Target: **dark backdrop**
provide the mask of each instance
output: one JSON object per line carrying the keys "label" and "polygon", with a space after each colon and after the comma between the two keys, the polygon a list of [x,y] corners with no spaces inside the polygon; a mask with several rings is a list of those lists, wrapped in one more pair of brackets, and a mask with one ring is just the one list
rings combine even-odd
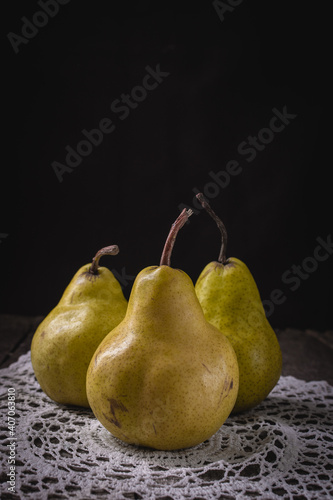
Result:
{"label": "dark backdrop", "polygon": [[[273,327],[332,328],[330,309],[332,294],[332,250],[322,249],[320,262],[313,257],[319,238],[326,242],[331,232],[331,189],[329,141],[325,139],[327,113],[326,70],[329,60],[324,7],[307,7],[300,2],[232,0],[224,2],[167,2],[139,1],[116,6],[111,2],[80,2],[73,0],[57,7],[54,1],[27,1],[5,6],[3,34],[4,51],[3,68],[2,119],[3,123],[1,221],[1,312],[31,315],[48,314],[79,267],[89,262],[100,247],[118,243],[121,253],[115,257],[105,257],[101,263],[117,272],[128,298],[135,275],[145,266],[158,264],[167,233],[182,204],[192,206],[195,191],[204,191],[227,227],[229,236],[228,255],[244,260],[254,275]],[[212,220],[200,210],[179,234],[171,263],[187,272],[194,281],[207,263],[218,258],[220,237]],[[82,131],[110,125],[110,119],[115,130],[103,134],[100,144],[92,146],[77,166],[57,177],[52,162],[66,163],[67,145],[74,149],[86,138]],[[121,95],[134,93],[138,101],[129,112],[119,110]],[[228,183],[223,172],[232,161],[239,163]],[[261,137],[252,153],[248,150],[250,137]],[[275,111],[285,114],[283,131],[281,120],[271,121]],[[145,77],[152,70],[164,73],[156,79]],[[144,92],[139,87],[143,81],[156,88]],[[277,304],[269,302],[272,292]],[[266,130],[272,124],[276,131]]]}

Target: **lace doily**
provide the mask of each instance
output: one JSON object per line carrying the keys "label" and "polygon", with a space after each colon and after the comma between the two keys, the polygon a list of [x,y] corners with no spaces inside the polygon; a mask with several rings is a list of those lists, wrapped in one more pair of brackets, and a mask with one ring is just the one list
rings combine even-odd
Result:
{"label": "lace doily", "polygon": [[[9,367],[0,370],[1,384],[1,499],[31,498],[35,500],[74,499],[89,500],[93,499],[206,500],[237,500],[245,498],[291,500],[332,498],[333,494],[332,476],[333,462],[333,388],[326,382],[306,382],[290,377],[283,377],[267,399],[259,406],[243,415],[231,416],[212,438],[198,446],[187,450],[162,452],[127,445],[112,437],[95,418],[90,410],[62,406],[51,401],[41,390],[35,379],[30,360],[29,352]],[[15,494],[8,490],[10,478],[15,483]],[[15,459],[14,469],[10,469],[11,458]],[[15,394],[15,400],[8,397]]]}

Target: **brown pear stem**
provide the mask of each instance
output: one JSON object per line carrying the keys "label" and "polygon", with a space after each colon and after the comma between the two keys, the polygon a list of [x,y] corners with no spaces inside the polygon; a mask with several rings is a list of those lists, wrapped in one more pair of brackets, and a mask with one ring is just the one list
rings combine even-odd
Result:
{"label": "brown pear stem", "polygon": [[119,253],[119,249],[117,245],[112,245],[103,248],[98,251],[92,261],[91,267],[90,268],[88,272],[95,275],[98,273],[99,261],[102,256],[107,255],[116,255]]}
{"label": "brown pear stem", "polygon": [[215,221],[221,233],[221,238],[222,240],[221,247],[218,259],[219,263],[225,264],[227,260],[226,258],[227,238],[227,231],[225,226],[219,217],[215,213],[210,206],[208,202],[204,197],[202,193],[197,193],[196,197],[207,212]]}
{"label": "brown pear stem", "polygon": [[171,227],[169,234],[165,243],[160,262],[160,266],[165,265],[170,266],[170,261],[173,248],[177,235],[180,229],[184,226],[188,219],[193,213],[192,209],[186,210],[185,207]]}

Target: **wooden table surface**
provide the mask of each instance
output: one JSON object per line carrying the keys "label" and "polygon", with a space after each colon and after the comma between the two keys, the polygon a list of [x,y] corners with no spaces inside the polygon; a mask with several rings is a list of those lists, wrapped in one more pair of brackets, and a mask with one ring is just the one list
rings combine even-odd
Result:
{"label": "wooden table surface", "polygon": [[[283,330],[275,330],[281,346],[283,357],[283,366],[282,375],[291,375],[297,378],[308,381],[317,380],[325,380],[333,386],[333,330],[323,332],[319,332],[312,330],[300,330],[288,328]],[[0,369],[8,366],[13,362],[17,360],[20,355],[26,353],[30,348],[32,337],[39,323],[43,320],[43,316],[33,316],[7,315],[2,314],[0,318]]]}

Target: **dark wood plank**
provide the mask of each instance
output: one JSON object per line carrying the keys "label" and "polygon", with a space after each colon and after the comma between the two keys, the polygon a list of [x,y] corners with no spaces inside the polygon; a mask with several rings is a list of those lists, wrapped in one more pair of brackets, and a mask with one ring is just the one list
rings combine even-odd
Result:
{"label": "dark wood plank", "polygon": [[0,367],[3,368],[10,365],[13,362],[17,360],[20,355],[28,351],[30,348],[32,337],[39,324],[43,320],[43,316],[32,316],[10,315],[1,314],[0,317]]}
{"label": "dark wood plank", "polygon": [[319,332],[308,330],[303,331],[294,329],[288,329],[277,332],[277,336],[280,343],[283,356],[283,366],[282,375],[291,375],[297,378],[308,381],[321,380],[325,380],[333,386],[333,331]]}

